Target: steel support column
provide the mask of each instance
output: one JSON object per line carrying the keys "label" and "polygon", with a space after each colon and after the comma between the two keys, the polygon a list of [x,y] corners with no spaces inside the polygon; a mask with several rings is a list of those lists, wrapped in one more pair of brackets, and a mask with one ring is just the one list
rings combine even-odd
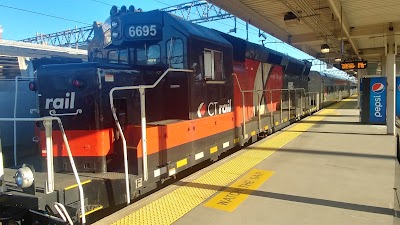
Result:
{"label": "steel support column", "polygon": [[360,103],[361,97],[361,92],[360,88],[361,80],[362,74],[361,76],[362,70],[359,70],[357,73],[357,90],[358,102],[357,106],[360,110],[358,111],[360,112],[359,115],[359,120],[361,123],[361,107]]}
{"label": "steel support column", "polygon": [[[386,69],[386,55],[385,55],[381,57],[381,63],[380,70],[381,68],[380,74],[382,77],[386,77],[387,74]],[[379,74],[378,72],[377,70],[377,74]]]}
{"label": "steel support column", "polygon": [[397,45],[395,39],[393,32],[390,32],[387,37],[386,58],[386,63],[385,68],[387,79],[387,134],[392,135],[396,135],[395,128],[395,108],[396,98],[395,100],[396,95],[395,90],[396,92],[396,63],[395,59],[397,52]]}

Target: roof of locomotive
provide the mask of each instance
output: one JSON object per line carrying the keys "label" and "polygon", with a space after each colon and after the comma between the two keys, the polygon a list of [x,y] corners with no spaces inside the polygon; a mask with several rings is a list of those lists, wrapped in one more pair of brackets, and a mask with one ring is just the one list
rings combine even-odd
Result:
{"label": "roof of locomotive", "polygon": [[187,31],[187,36],[191,37],[195,37],[199,39],[210,41],[218,44],[228,46],[232,46],[232,44],[228,41],[217,31],[213,29],[207,28],[203,26],[184,20],[183,19],[171,14],[166,12],[158,11],[164,14],[164,18],[165,20],[170,19],[175,20],[175,22],[181,26],[186,33]]}
{"label": "roof of locomotive", "polygon": [[[207,41],[217,44],[225,46],[232,47],[231,43],[225,39],[216,31],[190,22],[183,19],[179,17],[164,11],[156,10],[144,12],[123,12],[119,11],[115,16],[120,18],[124,23],[129,24],[159,24],[164,27],[169,26],[173,27],[175,31],[180,33],[189,38],[196,38]],[[109,48],[118,48],[119,46],[111,44],[106,47]],[[112,19],[112,17],[108,17],[106,21],[109,23]]]}
{"label": "roof of locomotive", "polygon": [[283,53],[258,44],[247,41],[241,38],[237,37],[218,31],[217,32],[223,37],[229,41],[233,45],[235,53],[234,54],[234,60],[244,61],[246,57],[247,58],[251,58],[259,61],[275,63],[280,64],[281,63],[277,61],[284,60],[289,61],[293,63],[305,65],[311,68],[311,63],[305,60],[301,60],[290,56]]}
{"label": "roof of locomotive", "polygon": [[146,12],[146,18],[163,18],[164,25],[177,25],[177,28],[181,28],[180,31],[189,37],[193,37],[204,40],[216,43],[221,45],[233,47],[234,58],[235,60],[244,61],[245,58],[250,58],[261,61],[277,64],[281,64],[282,61],[289,61],[292,63],[304,65],[311,68],[311,63],[304,60],[300,60],[282,53],[255,43],[249,42],[241,38],[236,37],[211,28],[208,28],[185,20],[177,16],[164,11],[154,10],[152,11]]}

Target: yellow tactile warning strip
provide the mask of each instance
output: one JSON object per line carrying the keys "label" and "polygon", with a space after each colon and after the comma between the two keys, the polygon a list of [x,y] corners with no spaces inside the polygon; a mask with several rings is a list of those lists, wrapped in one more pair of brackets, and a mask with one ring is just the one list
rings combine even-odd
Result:
{"label": "yellow tactile warning strip", "polygon": [[252,149],[248,150],[234,158],[206,173],[200,177],[192,181],[190,186],[183,186],[150,203],[136,211],[113,223],[115,225],[130,224],[153,225],[163,225],[171,224],[218,192],[218,190],[203,188],[205,186],[217,186],[226,187],[256,165],[271,155],[276,151],[297,137],[303,132],[307,130],[317,122],[322,120],[325,116],[329,115],[342,105],[351,100],[347,99],[317,113],[319,115],[306,118],[307,123],[299,123],[288,129],[288,131],[295,130],[298,132],[282,132],[258,145]]}
{"label": "yellow tactile warning strip", "polygon": [[262,170],[256,169],[252,169],[252,170],[236,181],[231,185],[223,190],[218,194],[210,200],[203,205],[217,209],[229,212],[233,212],[253,191],[259,189],[257,188],[273,175],[273,171]]}

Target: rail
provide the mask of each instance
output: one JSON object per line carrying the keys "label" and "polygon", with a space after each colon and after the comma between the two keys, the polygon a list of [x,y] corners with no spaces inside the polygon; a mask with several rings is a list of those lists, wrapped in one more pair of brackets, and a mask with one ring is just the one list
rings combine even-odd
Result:
{"label": "rail", "polygon": [[126,139],[116,114],[116,109],[114,105],[113,93],[116,91],[127,90],[139,90],[140,96],[141,123],[142,139],[143,171],[143,175],[144,181],[148,180],[147,155],[147,148],[146,125],[145,100],[145,89],[151,89],[157,86],[164,77],[170,72],[193,72],[193,70],[181,69],[176,69],[168,68],[158,79],[154,84],[150,85],[139,85],[131,86],[115,87],[110,90],[109,94],[109,98],[111,110],[118,130],[120,132],[123,144],[124,163],[125,177],[126,194],[127,204],[130,204],[129,176],[128,173],[128,165],[127,152]]}
{"label": "rail", "polygon": [[[58,117],[43,117],[39,118],[0,118],[0,121],[9,122],[13,121],[18,122],[32,122],[43,121],[45,127],[46,139],[47,171],[46,190],[46,194],[54,192],[54,170],[53,159],[52,128],[52,121],[57,121],[62,135],[63,141],[65,145],[73,172],[78,186],[79,191],[82,219],[82,224],[86,223],[85,209],[84,204],[84,195],[82,185],[73,159],[68,140],[66,136],[65,131],[60,118]],[[0,174],[0,178],[1,176],[4,174]]]}

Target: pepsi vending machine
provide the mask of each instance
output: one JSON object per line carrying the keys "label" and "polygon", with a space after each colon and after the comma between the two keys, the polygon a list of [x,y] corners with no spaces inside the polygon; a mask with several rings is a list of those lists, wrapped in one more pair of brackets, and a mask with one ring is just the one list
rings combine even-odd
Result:
{"label": "pepsi vending machine", "polygon": [[369,124],[377,124],[381,125],[386,124],[386,77],[374,77],[370,78],[362,78],[361,92],[362,91],[360,106],[361,104],[361,122]]}
{"label": "pepsi vending machine", "polygon": [[[386,115],[387,99],[386,101],[387,91],[386,93],[387,82],[386,77],[372,77],[368,78],[362,78],[360,85],[361,92],[360,101],[360,114],[362,123],[382,125],[386,124]],[[400,77],[396,77],[396,116],[400,118]]]}

